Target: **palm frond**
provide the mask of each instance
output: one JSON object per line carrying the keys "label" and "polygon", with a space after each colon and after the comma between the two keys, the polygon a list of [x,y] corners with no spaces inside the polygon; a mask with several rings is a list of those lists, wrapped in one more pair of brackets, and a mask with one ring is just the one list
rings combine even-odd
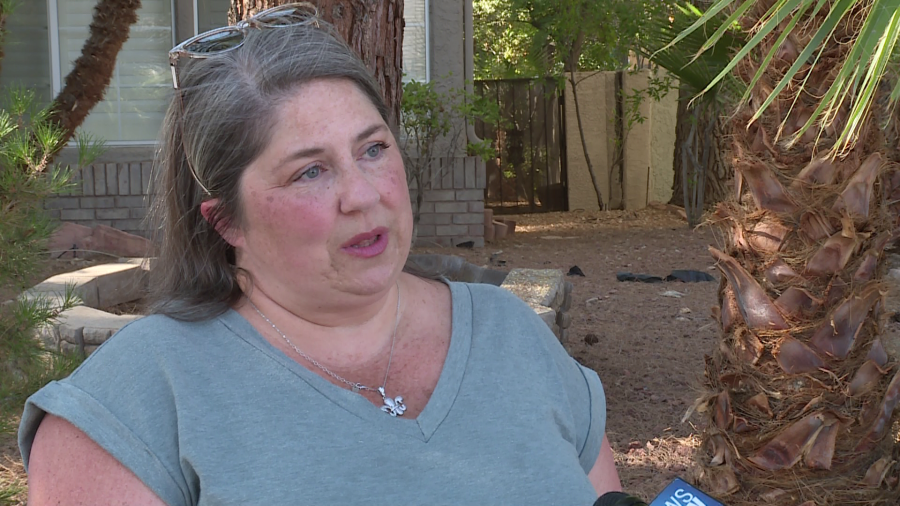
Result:
{"label": "palm frond", "polygon": [[[695,25],[697,20],[706,16],[690,3],[677,4],[668,20],[658,17],[648,20],[652,25],[647,31],[648,36],[642,42],[641,52],[654,63],[665,69],[680,80],[683,85],[687,85],[696,95],[705,90],[718,92],[720,87],[726,87],[733,96],[739,96],[743,90],[740,82],[736,79],[720,79],[714,84],[713,80],[729,64],[732,54],[744,44],[742,36],[734,24],[726,24],[727,19],[724,15],[712,16],[702,25],[702,29],[684,34],[687,28]],[[710,42],[705,33],[717,33],[716,42],[705,50],[701,49]],[[676,45],[671,43],[681,37]]]}
{"label": "palm frond", "polygon": [[[751,28],[752,36],[731,56],[731,61],[718,72],[700,92],[707,93],[732,75],[735,68],[743,60],[761,56],[754,51],[766,37],[778,32],[778,38],[756,65],[757,69],[742,96],[742,103],[750,99],[750,92],[774,62],[776,54],[791,33],[803,26],[803,22],[820,16],[826,5],[828,10],[815,32],[754,113],[749,122],[757,121],[788,86],[794,98],[791,108],[797,103],[797,97],[809,91],[807,85],[819,85],[808,82],[818,65],[826,64],[839,69],[831,85],[821,96],[817,106],[800,129],[792,133],[789,145],[795,143],[811,128],[816,126],[820,135],[828,128],[840,129],[833,150],[835,154],[845,153],[854,145],[876,98],[876,93],[889,68],[900,38],[900,0],[776,0]],[[692,38],[705,33],[706,23],[721,17],[723,12],[731,12],[725,21],[730,24],[748,11],[747,0],[717,0],[705,13],[674,37],[658,53],[682,45],[684,52],[692,51],[696,46]],[[847,43],[851,49],[842,53],[842,60],[835,65],[834,61],[823,62],[821,58],[825,47],[848,16],[855,16],[862,21],[859,29]],[[714,51],[729,27],[720,25],[718,29],[700,45],[695,58]],[[900,100],[900,80],[893,87],[889,100],[889,106]]]}

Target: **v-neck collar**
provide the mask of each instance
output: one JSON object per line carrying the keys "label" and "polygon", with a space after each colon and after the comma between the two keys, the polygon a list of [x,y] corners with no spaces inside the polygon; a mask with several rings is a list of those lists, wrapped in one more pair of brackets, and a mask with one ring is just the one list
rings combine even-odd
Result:
{"label": "v-neck collar", "polygon": [[266,340],[242,315],[232,309],[219,317],[220,321],[238,337],[250,344],[295,374],[329,401],[335,403],[354,415],[371,423],[380,431],[397,431],[426,442],[430,439],[447,416],[459,393],[471,349],[472,325],[472,298],[467,286],[461,283],[447,282],[451,292],[452,324],[450,345],[436,386],[425,407],[415,419],[392,417],[360,395],[333,384],[289,357]]}

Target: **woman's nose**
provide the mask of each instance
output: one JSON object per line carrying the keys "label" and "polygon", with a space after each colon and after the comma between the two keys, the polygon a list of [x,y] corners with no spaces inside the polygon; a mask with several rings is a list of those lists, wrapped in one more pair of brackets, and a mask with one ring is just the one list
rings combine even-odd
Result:
{"label": "woman's nose", "polygon": [[354,161],[348,161],[345,165],[346,169],[342,171],[341,184],[342,188],[340,202],[340,208],[341,212],[347,214],[368,209],[378,203],[381,199],[381,195],[378,187],[375,183],[375,176],[360,169],[359,165]]}

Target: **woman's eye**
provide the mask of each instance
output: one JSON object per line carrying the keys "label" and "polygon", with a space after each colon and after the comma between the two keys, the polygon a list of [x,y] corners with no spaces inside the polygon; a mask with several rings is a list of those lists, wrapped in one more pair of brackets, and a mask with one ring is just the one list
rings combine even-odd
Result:
{"label": "woman's eye", "polygon": [[380,144],[376,144],[369,147],[366,152],[367,156],[371,158],[375,158],[379,156],[384,148],[384,145]]}
{"label": "woman's eye", "polygon": [[314,166],[309,169],[302,174],[301,174],[300,178],[311,179],[315,179],[320,176],[321,171],[321,167]]}

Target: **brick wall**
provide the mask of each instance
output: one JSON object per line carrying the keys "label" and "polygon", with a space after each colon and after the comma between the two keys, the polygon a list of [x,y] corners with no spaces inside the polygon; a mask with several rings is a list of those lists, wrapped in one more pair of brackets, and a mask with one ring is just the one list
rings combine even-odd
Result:
{"label": "brick wall", "polygon": [[55,219],[89,226],[106,225],[131,233],[146,235],[141,225],[147,209],[146,197],[150,178],[151,161],[123,163],[101,163],[86,167],[76,175],[73,181],[75,185],[71,193],[56,196],[45,201],[45,207]]}
{"label": "brick wall", "polygon": [[[53,218],[89,226],[106,225],[131,233],[146,235],[141,223],[146,214],[148,186],[152,161],[137,162],[99,163],[84,168],[74,179],[75,187],[73,193],[52,197],[44,203]],[[453,246],[466,241],[473,241],[476,247],[484,246],[484,207],[485,163],[476,156],[434,160],[427,181],[418,230],[418,244],[425,245]],[[409,191],[414,204],[415,188]]]}
{"label": "brick wall", "polygon": [[[435,159],[426,178],[424,201],[421,209],[417,235],[417,244],[426,246],[430,245],[453,246],[462,242],[471,241],[478,247],[484,246],[484,212],[485,164],[479,157],[459,157],[455,158]],[[412,188],[410,192],[413,203],[415,203],[416,188]]]}

